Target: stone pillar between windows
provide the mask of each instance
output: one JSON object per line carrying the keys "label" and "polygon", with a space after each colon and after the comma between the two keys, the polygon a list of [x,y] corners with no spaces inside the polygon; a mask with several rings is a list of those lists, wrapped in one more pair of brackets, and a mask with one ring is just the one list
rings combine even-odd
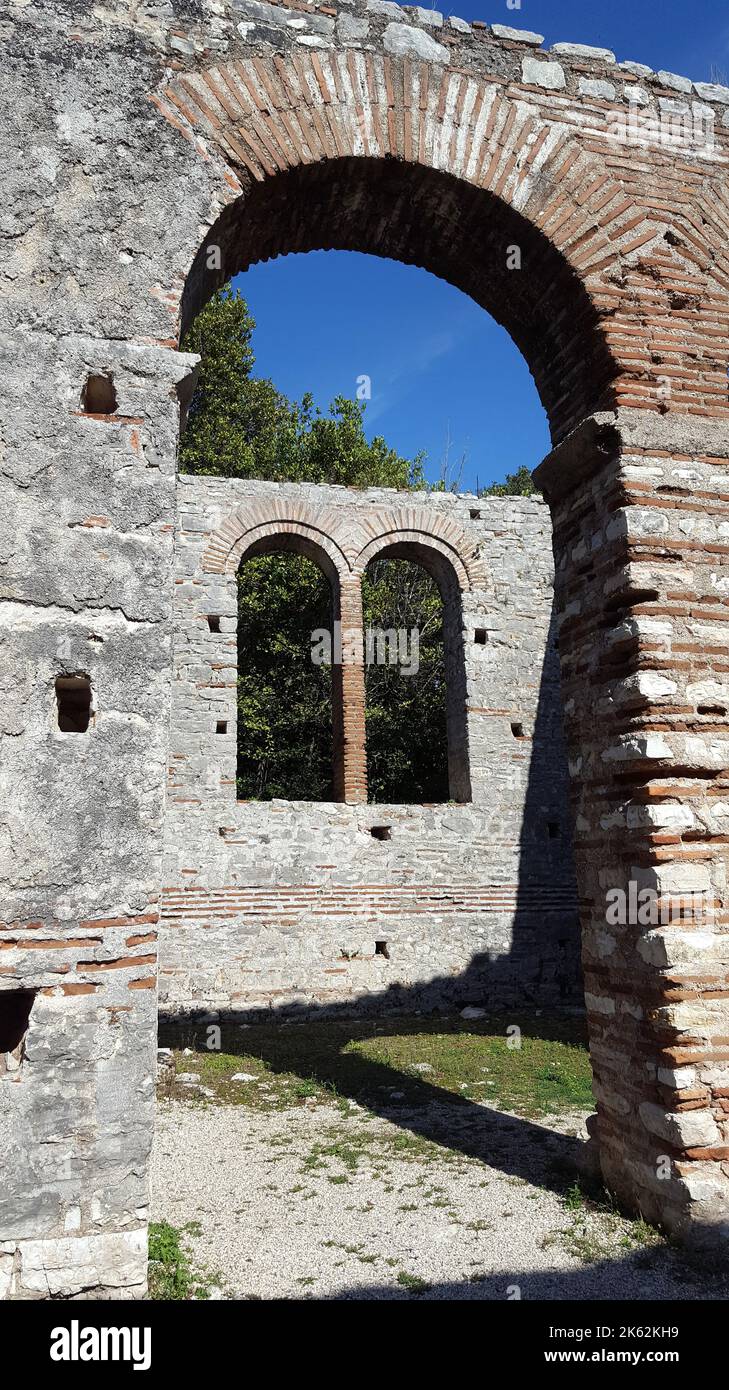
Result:
{"label": "stone pillar between windows", "polygon": [[335,799],[349,803],[367,802],[367,764],[366,759],[364,645],[361,583],[359,575],[352,575],[341,581],[335,613],[341,635],[341,653],[338,642],[334,644],[333,684],[333,778]]}

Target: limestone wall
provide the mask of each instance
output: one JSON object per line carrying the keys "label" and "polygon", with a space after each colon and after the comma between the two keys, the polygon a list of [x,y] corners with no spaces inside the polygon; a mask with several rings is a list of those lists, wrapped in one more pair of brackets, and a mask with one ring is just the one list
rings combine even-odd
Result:
{"label": "limestone wall", "polygon": [[[155,1004],[153,943],[160,888],[177,891],[201,864],[161,863],[169,711],[175,456],[180,392],[193,364],[177,351],[182,323],[225,276],[265,257],[317,247],[355,249],[423,265],[468,293],[505,325],[531,365],[557,443],[576,429],[589,457],[577,465],[572,447],[554,456],[544,484],[556,517],[561,596],[567,619],[565,668],[574,778],[582,795],[579,864],[591,973],[588,1003],[608,1181],[627,1203],[665,1217],[677,1231],[727,1226],[726,836],[715,806],[725,797],[724,511],[726,506],[727,167],[729,163],[729,91],[574,44],[543,52],[539,36],[371,0],[320,6],[241,0],[107,0],[6,0],[0,20],[3,65],[0,338],[4,366],[0,426],[0,595],[3,647],[0,669],[0,1019],[6,1032],[0,1076],[0,1297],[144,1289],[147,1154],[151,1139]],[[603,934],[601,894],[613,872],[626,884],[638,869],[691,877],[700,841],[717,906],[709,969],[698,968],[703,940],[647,943],[635,924],[616,944]],[[416,831],[406,815],[384,852],[460,844],[445,818],[488,817],[478,734],[470,753],[476,797]],[[223,855],[216,887],[236,887],[220,826],[238,828],[253,811],[208,801],[209,835],[182,802],[172,806],[186,851],[194,828]],[[84,676],[93,691],[93,720],[83,736],[58,728],[55,681]],[[114,409],[83,410],[88,375],[113,377]],[[294,887],[323,887],[323,857],[310,872],[306,843],[289,873]],[[342,846],[368,814],[362,802],[304,814],[350,818]],[[319,952],[311,993],[342,944],[339,930]],[[515,747],[502,763],[504,780],[527,776]],[[422,972],[424,956],[397,950],[394,967]],[[514,696],[486,690],[484,709],[514,708]],[[486,740],[502,738],[498,714],[480,722]],[[495,564],[487,620],[501,617]],[[349,791],[363,790],[357,765],[346,768]],[[668,1150],[672,1183],[654,1178]],[[654,622],[677,621],[675,646]],[[691,681],[671,675],[691,653]],[[462,974],[464,928],[451,956]],[[636,437],[642,452],[640,477],[632,475]],[[213,272],[206,254],[216,245],[224,255]],[[625,612],[604,597],[625,592]],[[394,857],[384,886],[398,884]],[[690,551],[702,561],[683,577]]]}
{"label": "limestone wall", "polygon": [[[551,638],[552,564],[549,512],[541,501],[242,482],[182,476],[179,481],[171,740],[160,958],[160,1007],[163,1013],[202,1012],[250,1018],[262,1009],[407,1008],[487,1001],[497,1005],[573,998],[577,987],[578,933],[556,652]],[[409,536],[420,552],[460,566],[458,621],[466,717],[458,761],[468,770],[470,797],[438,806],[235,802],[236,567],[262,533],[305,539],[315,523],[320,543],[344,570],[356,573],[379,546]],[[374,838],[372,827],[389,830],[388,839]],[[211,633],[208,615],[220,619]]]}

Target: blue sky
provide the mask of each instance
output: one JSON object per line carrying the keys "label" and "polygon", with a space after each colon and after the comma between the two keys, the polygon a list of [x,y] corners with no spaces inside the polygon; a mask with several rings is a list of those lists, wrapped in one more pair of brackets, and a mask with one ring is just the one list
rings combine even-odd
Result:
{"label": "blue sky", "polygon": [[[255,320],[256,374],[271,377],[285,394],[298,399],[308,389],[323,409],[337,394],[355,396],[360,375],[371,377],[372,397],[364,414],[368,435],[381,434],[406,457],[424,450],[428,477],[437,479],[447,454],[450,474],[464,492],[502,478],[524,463],[533,468],[550,448],[546,419],[526,363],[504,330],[466,296],[427,272],[379,258],[342,251],[285,257],[253,267],[234,281],[248,301]],[[546,42],[575,41],[612,48],[619,60],[629,59],[708,81],[716,68],[729,80],[729,6],[726,0],[611,0],[522,0],[521,6],[460,0],[446,13],[534,30],[545,36]]]}

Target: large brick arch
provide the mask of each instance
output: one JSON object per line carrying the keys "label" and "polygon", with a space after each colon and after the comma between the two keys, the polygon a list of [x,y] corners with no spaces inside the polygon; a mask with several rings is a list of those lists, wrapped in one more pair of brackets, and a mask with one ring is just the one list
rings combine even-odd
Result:
{"label": "large brick arch", "polygon": [[[696,180],[696,161],[659,149],[647,166],[609,134],[622,108],[603,99],[590,102],[586,133],[584,100],[546,93],[524,80],[511,83],[440,65],[350,49],[343,51],[263,55],[208,67],[197,64],[166,83],[152,98],[182,134],[222,156],[228,168],[224,210],[209,231],[188,280],[183,315],[186,322],[219,282],[256,261],[295,250],[355,248],[422,265],[461,288],[503,323],[525,355],[546,406],[555,443],[591,411],[620,404],[662,409],[661,383],[688,409],[725,407],[725,371],[713,318],[726,309],[729,271],[726,237],[729,215],[717,166],[728,159],[723,143]],[[206,267],[211,244],[222,248],[222,264],[217,282]],[[623,103],[639,86],[634,74],[623,74]],[[510,269],[506,259],[514,246],[521,253],[521,270]],[[671,352],[671,340],[680,325],[682,353]],[[665,169],[666,183],[656,180],[656,169]]]}
{"label": "large brick arch", "polygon": [[[372,0],[288,7],[263,0],[182,0],[147,8],[41,0],[12,7],[3,30],[7,120],[16,156],[2,163],[8,270],[0,315],[13,354],[14,386],[6,463],[11,485],[2,543],[14,639],[4,698],[2,842],[10,846],[0,990],[33,992],[27,1078],[8,1089],[6,1184],[11,1216],[0,1215],[0,1297],[143,1292],[155,1017],[155,953],[168,744],[176,441],[193,360],[179,352],[180,329],[224,278],[256,260],[315,247],[356,248],[419,264],[457,284],[505,325],[525,355],[548,413],[555,447],[538,474],[554,520],[557,621],[573,792],[587,1002],[602,1172],[620,1199],[695,1241],[725,1241],[729,1217],[729,981],[726,796],[729,755],[729,486],[726,344],[729,333],[729,89],[618,61],[609,51],[566,45],[545,53],[537,37]],[[653,926],[608,921],[605,892],[640,882],[669,902],[693,885],[711,905],[711,922],[688,917]],[[55,727],[54,680],[86,670],[98,695],[94,728],[79,759]],[[83,411],[84,383],[97,374],[113,378],[119,408],[107,416]],[[47,1131],[68,1133],[67,1084],[79,1122],[60,1161]],[[226,576],[214,569],[204,575],[217,604]],[[89,1147],[101,1109],[107,1117],[103,1143]],[[209,683],[212,701],[226,685],[225,666]]]}
{"label": "large brick arch", "polygon": [[[674,89],[645,90],[642,72],[617,68],[610,53],[576,50],[572,71],[507,39],[508,63],[484,62],[462,41],[421,43],[395,20],[369,43],[297,47],[282,39],[261,51],[214,63],[194,61],[159,86],[152,99],[177,132],[221,168],[220,202],[189,273],[180,312],[184,324],[223,280],[257,260],[314,248],[358,249],[422,265],[466,291],[505,326],[525,355],[548,414],[555,451],[540,473],[556,524],[558,620],[574,788],[586,987],[603,1174],[619,1198],[676,1229],[714,1238],[729,1210],[729,1129],[723,1101],[726,980],[685,964],[692,948],[672,926],[654,946],[634,921],[608,931],[605,893],[647,881],[662,901],[700,880],[713,905],[723,901],[725,870],[721,836],[698,851],[690,826],[706,825],[705,782],[670,776],[670,765],[689,779],[696,765],[718,756],[705,747],[707,715],[680,680],[654,673],[680,661],[656,655],[649,621],[619,635],[644,607],[685,619],[685,609],[671,607],[682,584],[702,594],[714,580],[681,577],[650,537],[682,534],[680,463],[701,461],[702,507],[709,504],[712,468],[729,453],[729,409],[722,335],[729,320],[727,133],[711,112],[711,148],[686,140],[677,149],[648,139],[649,154],[614,135],[622,120],[653,103],[662,114],[678,105]],[[637,583],[642,554],[662,558],[648,591]],[[686,101],[694,133],[707,106]],[[693,736],[689,753],[682,734],[688,708]],[[684,559],[683,541],[675,540],[666,554]],[[718,935],[713,942],[725,968],[729,960]],[[672,809],[647,814],[650,801]],[[700,1054],[705,1069],[688,1068]]]}

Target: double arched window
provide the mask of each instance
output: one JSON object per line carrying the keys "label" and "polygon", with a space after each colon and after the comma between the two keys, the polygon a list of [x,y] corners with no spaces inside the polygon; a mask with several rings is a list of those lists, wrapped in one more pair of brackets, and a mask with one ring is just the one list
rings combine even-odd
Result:
{"label": "double arched window", "polygon": [[252,530],[226,556],[226,572],[235,583],[237,604],[236,781],[238,798],[414,804],[470,800],[462,596],[465,571],[438,539],[400,527],[369,539],[353,557],[329,535],[302,526],[269,524]]}

